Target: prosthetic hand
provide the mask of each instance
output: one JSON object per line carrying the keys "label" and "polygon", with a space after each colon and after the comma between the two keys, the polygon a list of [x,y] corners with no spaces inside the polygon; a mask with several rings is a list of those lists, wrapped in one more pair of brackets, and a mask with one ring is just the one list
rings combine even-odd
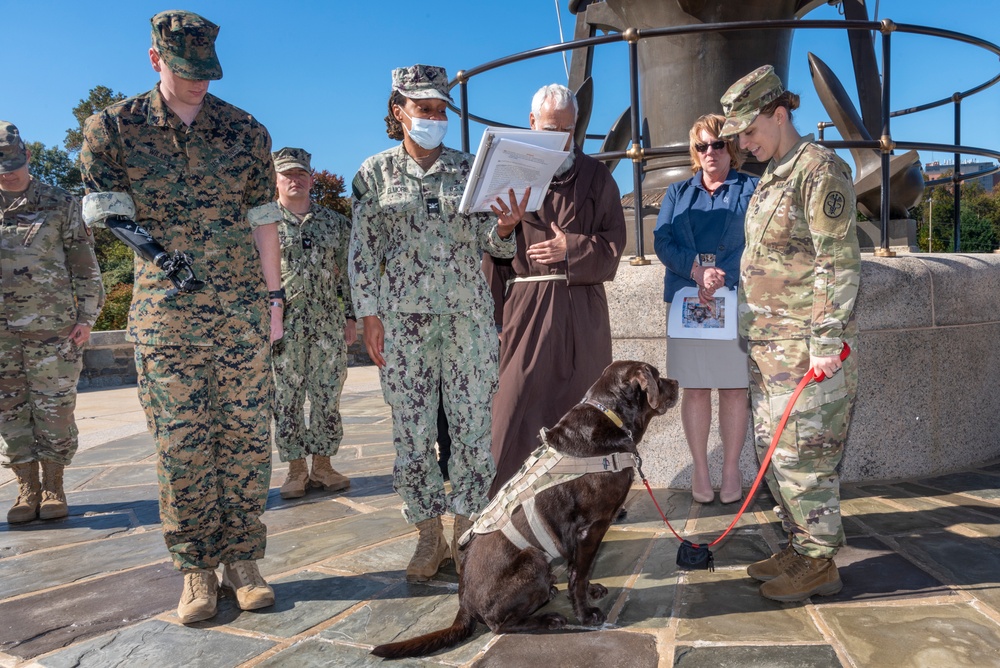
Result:
{"label": "prosthetic hand", "polygon": [[205,287],[206,283],[196,277],[191,266],[192,258],[187,254],[177,250],[171,254],[143,228],[134,222],[135,211],[134,204],[126,193],[92,193],[85,196],[83,202],[83,218],[88,225],[102,224],[138,255],[164,271],[167,277],[180,292],[196,292]]}

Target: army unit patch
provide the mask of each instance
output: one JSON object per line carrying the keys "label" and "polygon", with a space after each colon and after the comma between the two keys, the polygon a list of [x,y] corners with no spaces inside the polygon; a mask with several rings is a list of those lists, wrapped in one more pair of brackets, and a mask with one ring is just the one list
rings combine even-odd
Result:
{"label": "army unit patch", "polygon": [[844,195],[836,191],[834,191],[829,193],[825,199],[823,207],[826,215],[831,218],[837,218],[844,212],[846,199],[845,199]]}

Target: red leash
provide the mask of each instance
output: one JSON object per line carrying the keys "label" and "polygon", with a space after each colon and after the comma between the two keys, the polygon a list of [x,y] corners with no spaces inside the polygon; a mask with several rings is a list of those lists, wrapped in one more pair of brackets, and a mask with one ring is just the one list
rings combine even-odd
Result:
{"label": "red leash", "polygon": [[[658,504],[647,479],[639,468],[639,474],[656,508],[672,533],[682,542],[678,557],[678,565],[687,565],[702,568],[712,568],[713,558],[709,548],[721,542],[737,523],[754,497],[765,474],[777,445],[799,395],[811,381],[821,382],[826,377],[821,373],[816,375],[811,367],[807,373],[798,384],[788,402],[754,482],[739,511],[725,531],[717,539],[707,544],[694,544],[680,536],[674,529]],[[845,343],[840,355],[841,361],[845,360],[851,352],[849,346]],[[688,553],[682,564],[682,554]]]}

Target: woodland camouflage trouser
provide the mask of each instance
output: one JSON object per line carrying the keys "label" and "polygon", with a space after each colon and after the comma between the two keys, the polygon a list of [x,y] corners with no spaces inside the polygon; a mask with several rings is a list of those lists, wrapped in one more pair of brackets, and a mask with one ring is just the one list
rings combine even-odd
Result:
{"label": "woodland camouflage trouser", "polygon": [[271,460],[270,424],[273,389],[269,350],[265,344],[234,343],[215,347],[135,345],[140,400],[157,448],[160,513],[164,536],[175,566],[180,570],[214,568],[220,563],[262,559],[266,543],[266,528],[260,519],[265,507],[270,482]]}

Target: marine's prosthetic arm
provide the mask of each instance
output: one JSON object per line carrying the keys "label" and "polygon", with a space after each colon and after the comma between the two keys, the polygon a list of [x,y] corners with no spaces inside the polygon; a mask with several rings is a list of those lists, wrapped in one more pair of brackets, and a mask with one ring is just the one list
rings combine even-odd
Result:
{"label": "marine's prosthetic arm", "polygon": [[84,221],[89,225],[103,225],[138,255],[164,271],[166,276],[180,292],[194,292],[203,289],[206,283],[195,276],[191,266],[192,258],[181,250],[168,251],[142,227],[135,222],[135,206],[130,196],[125,193],[113,192],[90,193],[84,197],[82,210]]}

